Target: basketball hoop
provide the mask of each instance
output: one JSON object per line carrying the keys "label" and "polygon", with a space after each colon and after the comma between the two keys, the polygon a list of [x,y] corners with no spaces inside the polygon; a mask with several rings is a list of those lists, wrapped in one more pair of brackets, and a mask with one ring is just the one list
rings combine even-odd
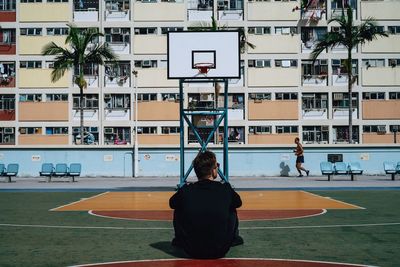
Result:
{"label": "basketball hoop", "polygon": [[199,74],[201,74],[206,75],[209,71],[209,69],[214,67],[214,64],[212,63],[197,63],[193,65],[195,66],[194,67],[198,69],[199,70]]}

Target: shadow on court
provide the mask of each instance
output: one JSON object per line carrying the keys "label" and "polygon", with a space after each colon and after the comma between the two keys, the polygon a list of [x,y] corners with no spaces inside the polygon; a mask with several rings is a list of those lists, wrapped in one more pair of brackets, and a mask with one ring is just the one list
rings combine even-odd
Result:
{"label": "shadow on court", "polygon": [[183,250],[178,248],[171,245],[171,241],[161,241],[159,242],[158,242],[150,244],[150,246],[165,253],[174,257],[181,258],[188,258],[188,256]]}

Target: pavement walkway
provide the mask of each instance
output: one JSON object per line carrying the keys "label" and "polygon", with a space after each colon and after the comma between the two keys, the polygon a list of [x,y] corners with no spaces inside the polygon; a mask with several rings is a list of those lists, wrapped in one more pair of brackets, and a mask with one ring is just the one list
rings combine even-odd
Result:
{"label": "pavement walkway", "polygon": [[[127,177],[123,178],[117,177],[80,177],[76,178],[76,182],[69,182],[69,178],[52,178],[52,182],[46,182],[44,177],[34,178],[13,177],[12,182],[8,183],[0,179],[0,191],[31,190],[55,191],[59,190],[100,191],[114,190],[118,191],[159,190],[174,190],[179,182],[179,177],[145,177],[131,178]],[[400,180],[399,176],[395,181],[392,181],[390,176],[365,176],[361,175],[356,177],[356,181],[351,181],[349,176],[333,176],[332,181],[327,181],[327,176],[293,177],[231,177],[229,182],[237,189],[270,189],[274,190],[279,189],[303,189],[307,190],[328,189],[400,189]],[[187,180],[190,181],[195,181],[194,177]]]}

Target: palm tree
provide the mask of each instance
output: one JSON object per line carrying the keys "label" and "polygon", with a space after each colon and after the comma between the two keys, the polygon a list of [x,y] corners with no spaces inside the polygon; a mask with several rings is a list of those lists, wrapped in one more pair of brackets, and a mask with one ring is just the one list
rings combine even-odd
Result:
{"label": "palm tree", "polygon": [[352,72],[352,50],[357,47],[380,37],[388,37],[386,33],[379,31],[373,18],[368,18],[359,25],[354,25],[353,16],[353,11],[351,7],[347,6],[347,12],[346,16],[344,8],[342,10],[342,16],[333,18],[328,21],[328,24],[333,23],[338,23],[340,27],[340,32],[332,31],[327,33],[322,39],[318,41],[315,48],[311,53],[311,58],[314,62],[321,53],[327,49],[340,45],[346,47],[347,51],[347,59],[345,62],[345,67],[348,73],[348,92],[350,101],[349,102],[349,143],[353,143],[352,122],[352,87],[357,78]]}
{"label": "palm tree", "polygon": [[42,51],[42,55],[55,55],[54,68],[51,74],[51,81],[56,82],[64,75],[67,70],[77,69],[79,73],[75,76],[74,83],[80,88],[80,104],[79,108],[80,112],[80,128],[81,144],[83,144],[84,128],[83,105],[83,89],[87,88],[87,83],[84,77],[84,67],[90,64],[104,65],[105,61],[104,60],[114,61],[118,58],[109,47],[104,44],[99,44],[98,38],[104,35],[95,28],[88,28],[83,31],[72,25],[68,25],[69,29],[68,37],[67,35],[65,43],[69,48],[64,48],[59,46],[53,42],[47,44]]}

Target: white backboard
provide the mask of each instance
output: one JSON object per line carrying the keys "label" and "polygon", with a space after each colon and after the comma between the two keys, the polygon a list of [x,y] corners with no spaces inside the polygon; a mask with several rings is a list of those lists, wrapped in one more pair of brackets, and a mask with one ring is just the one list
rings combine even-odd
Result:
{"label": "white backboard", "polygon": [[[235,31],[183,31],[181,32],[168,32],[168,79],[206,79],[219,78],[240,79],[240,55],[239,32]],[[196,63],[211,63],[214,65],[209,69],[207,74],[200,74],[198,68],[195,67]]]}

